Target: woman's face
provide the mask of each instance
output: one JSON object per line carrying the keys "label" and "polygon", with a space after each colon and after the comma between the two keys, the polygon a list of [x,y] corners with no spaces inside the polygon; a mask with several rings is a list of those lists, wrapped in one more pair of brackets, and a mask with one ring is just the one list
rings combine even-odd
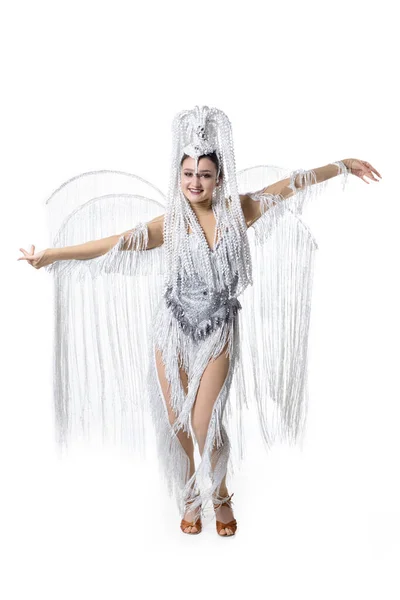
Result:
{"label": "woman's face", "polygon": [[199,160],[197,177],[194,172],[195,166],[195,160],[188,156],[183,162],[181,168],[181,188],[184,195],[190,203],[196,203],[207,202],[211,200],[213,192],[217,184],[217,170],[215,164],[208,158],[204,157]]}

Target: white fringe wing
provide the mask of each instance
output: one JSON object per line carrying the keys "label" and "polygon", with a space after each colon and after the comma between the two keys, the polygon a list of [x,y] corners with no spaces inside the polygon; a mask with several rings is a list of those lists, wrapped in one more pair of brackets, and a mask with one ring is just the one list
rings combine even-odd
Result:
{"label": "white fringe wing", "polygon": [[[279,180],[290,177],[294,195],[285,200],[280,196],[252,194],[253,200],[261,203],[262,216],[249,230],[249,235],[253,269],[253,285],[246,289],[243,296],[241,319],[242,360],[237,388],[244,397],[255,398],[263,440],[268,448],[277,440],[291,444],[302,443],[306,423],[308,399],[307,378],[307,360],[314,263],[314,256],[318,246],[310,231],[301,218],[303,208],[309,200],[320,195],[328,186],[334,190],[338,180],[344,177],[343,190],[347,174],[340,163],[340,175],[322,183],[311,185],[316,180],[313,171],[290,171],[278,167],[266,166],[255,167],[238,173],[238,186],[241,193],[248,193],[252,190],[260,190]],[[298,173],[306,186],[302,189],[294,188],[293,183]]]}
{"label": "white fringe wing", "polygon": [[[198,483],[205,485],[207,501],[218,487],[226,471],[230,454],[229,429],[232,433],[233,453],[240,460],[243,456],[242,408],[249,405],[248,399],[255,398],[263,438],[269,448],[276,438],[295,443],[304,431],[307,408],[307,357],[314,259],[317,244],[301,217],[305,204],[340,177],[312,186],[313,173],[261,166],[237,173],[240,194],[259,189],[286,177],[302,174],[306,187],[287,200],[272,195],[254,196],[254,201],[260,202],[263,215],[248,232],[254,285],[247,287],[240,301],[242,306],[237,324],[223,335],[219,332],[202,344],[198,354],[187,356],[185,343],[175,321],[164,323],[165,311],[159,312],[160,323],[153,318],[163,301],[164,247],[147,251],[147,222],[165,211],[163,194],[150,184],[131,174],[107,171],[83,174],[62,185],[48,200],[52,246],[65,247],[131,230],[131,250],[122,250],[123,238],[104,256],[87,260],[58,261],[45,269],[55,275],[54,391],[58,444],[65,449],[73,439],[91,439],[99,434],[103,441],[127,444],[130,448],[144,450],[144,411],[149,406],[156,427],[159,454],[170,492],[174,492],[183,510],[183,500],[192,496],[194,509],[201,509],[194,495]],[[169,422],[154,363],[154,343],[164,350],[166,367],[172,387],[174,405],[180,414],[179,425],[189,426],[189,409],[193,404],[201,375],[209,358],[223,347],[229,337],[230,371],[214,407],[202,462],[196,472],[196,481],[188,478],[189,462]],[[178,348],[185,364],[193,364],[187,399],[180,391]],[[211,485],[205,484],[210,472],[210,456],[215,441],[220,454]],[[227,401],[232,376],[232,394],[236,400]]]}
{"label": "white fringe wing", "polygon": [[58,261],[44,268],[54,275],[54,307],[55,315],[53,379],[57,440],[60,450],[66,449],[73,440],[91,440],[99,438],[101,442],[122,444],[133,450],[145,451],[144,413],[147,408],[147,392],[146,375],[148,364],[150,329],[155,308],[162,291],[163,247],[145,251],[148,231],[145,223],[164,212],[164,198],[162,193],[150,184],[132,174],[110,171],[100,171],[80,175],[62,185],[47,201],[52,247],[64,247],[102,238],[131,229],[130,250],[122,250],[123,235],[109,252],[95,259]]}

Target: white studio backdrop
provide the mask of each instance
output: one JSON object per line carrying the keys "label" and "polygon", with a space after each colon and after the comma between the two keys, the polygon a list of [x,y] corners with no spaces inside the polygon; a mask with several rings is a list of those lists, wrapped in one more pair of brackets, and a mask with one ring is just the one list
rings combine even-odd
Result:
{"label": "white studio backdrop", "polygon": [[[151,598],[224,597],[235,593],[280,600],[373,598],[398,599],[400,592],[396,569],[400,556],[399,420],[398,345],[399,340],[397,143],[399,132],[395,56],[399,50],[390,2],[283,3],[169,2],[17,1],[4,3],[0,34],[3,91],[1,106],[3,207],[2,341],[1,412],[1,543],[4,553],[1,596],[7,600],[56,598],[60,600]],[[175,112],[203,103],[223,109],[232,120],[238,169],[262,163],[293,168],[312,168],[352,156],[369,161],[384,176],[381,182],[368,185],[353,177],[347,192],[336,199],[322,199],[307,209],[306,219],[318,241],[310,335],[310,401],[306,441],[303,451],[279,446],[266,455],[251,414],[247,423],[247,458],[231,483],[239,531],[229,542],[218,539],[212,520],[200,536],[184,536],[179,529],[179,517],[159,476],[155,453],[144,462],[114,452],[82,447],[61,463],[55,455],[51,381],[52,341],[52,278],[19,260],[19,247],[49,247],[44,202],[63,181],[88,170],[111,169],[133,172],[165,190],[168,182],[171,122]],[[162,502],[162,519],[156,515]]]}

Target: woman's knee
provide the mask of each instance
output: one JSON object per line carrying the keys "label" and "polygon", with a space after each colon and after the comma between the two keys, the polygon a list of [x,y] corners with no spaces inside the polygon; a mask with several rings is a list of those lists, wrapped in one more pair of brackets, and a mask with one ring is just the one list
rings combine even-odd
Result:
{"label": "woman's knee", "polygon": [[210,421],[210,416],[202,415],[194,410],[192,416],[191,422],[194,435],[195,435],[196,439],[199,444],[204,443],[206,438]]}

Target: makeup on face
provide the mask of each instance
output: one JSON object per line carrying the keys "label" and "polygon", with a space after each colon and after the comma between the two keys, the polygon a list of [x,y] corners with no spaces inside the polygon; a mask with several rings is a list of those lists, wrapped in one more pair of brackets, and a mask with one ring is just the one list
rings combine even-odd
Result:
{"label": "makeup on face", "polygon": [[195,161],[191,158],[186,158],[182,166],[181,176],[182,190],[189,200],[195,200],[199,199],[204,200],[211,197],[216,184],[216,170],[214,164],[208,158],[202,158],[198,164],[198,171],[195,173]]}

